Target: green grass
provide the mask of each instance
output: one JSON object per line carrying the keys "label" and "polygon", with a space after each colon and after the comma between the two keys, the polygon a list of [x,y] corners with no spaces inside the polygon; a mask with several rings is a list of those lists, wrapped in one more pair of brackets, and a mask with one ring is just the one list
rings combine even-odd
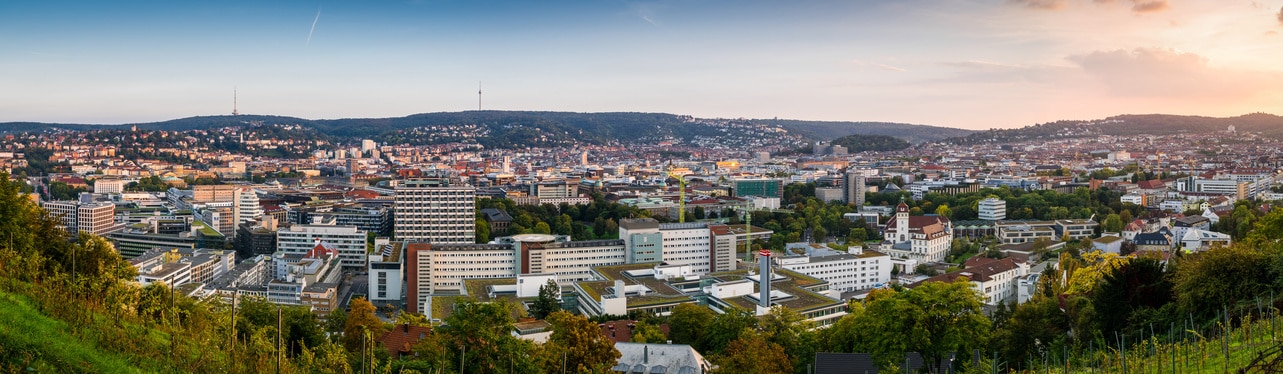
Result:
{"label": "green grass", "polygon": [[141,371],[135,367],[124,357],[99,350],[93,343],[67,333],[70,329],[66,323],[48,317],[36,309],[26,297],[0,291],[0,358],[0,371],[70,372],[132,373]]}

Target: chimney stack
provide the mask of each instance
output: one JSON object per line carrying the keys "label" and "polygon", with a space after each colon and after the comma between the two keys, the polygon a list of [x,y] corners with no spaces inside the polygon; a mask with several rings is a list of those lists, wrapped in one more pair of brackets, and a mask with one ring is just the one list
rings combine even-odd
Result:
{"label": "chimney stack", "polygon": [[760,288],[759,305],[763,308],[770,309],[771,275],[770,260],[771,252],[768,250],[759,250],[760,274],[760,279],[759,284]]}

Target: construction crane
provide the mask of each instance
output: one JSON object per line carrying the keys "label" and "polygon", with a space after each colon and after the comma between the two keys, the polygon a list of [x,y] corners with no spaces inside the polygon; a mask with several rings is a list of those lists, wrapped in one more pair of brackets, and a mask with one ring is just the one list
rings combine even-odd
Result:
{"label": "construction crane", "polygon": [[684,177],[676,173],[674,168],[670,165],[667,175],[677,180],[679,185],[679,223],[685,223],[685,191],[687,187],[687,183]]}

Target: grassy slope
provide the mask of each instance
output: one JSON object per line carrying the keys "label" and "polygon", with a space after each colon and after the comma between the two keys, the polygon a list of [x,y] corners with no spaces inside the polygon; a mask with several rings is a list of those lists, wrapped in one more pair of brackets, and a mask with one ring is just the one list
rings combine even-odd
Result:
{"label": "grassy slope", "polygon": [[35,308],[25,296],[0,292],[0,356],[4,357],[0,364],[0,371],[22,370],[30,367],[37,372],[88,372],[121,373],[140,372],[127,358],[98,349],[94,343],[71,335],[67,324],[62,321],[50,318]]}

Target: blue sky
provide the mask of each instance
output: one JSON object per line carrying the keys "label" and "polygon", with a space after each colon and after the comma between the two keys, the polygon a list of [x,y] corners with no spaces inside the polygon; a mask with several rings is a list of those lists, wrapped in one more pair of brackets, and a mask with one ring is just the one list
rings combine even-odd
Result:
{"label": "blue sky", "polygon": [[0,3],[0,121],[124,123],[230,113],[233,87],[238,90],[240,112],[318,118],[405,116],[412,113],[475,110],[477,83],[482,82],[486,110],[648,111],[718,117],[896,121],[969,128],[1012,127],[1062,119],[1090,119],[1125,113],[1164,113],[1227,116],[1259,111],[1283,114],[1283,1],[1074,0],[806,1],[418,1],[384,2],[329,1],[253,2],[129,1],[109,2],[11,0]]}

